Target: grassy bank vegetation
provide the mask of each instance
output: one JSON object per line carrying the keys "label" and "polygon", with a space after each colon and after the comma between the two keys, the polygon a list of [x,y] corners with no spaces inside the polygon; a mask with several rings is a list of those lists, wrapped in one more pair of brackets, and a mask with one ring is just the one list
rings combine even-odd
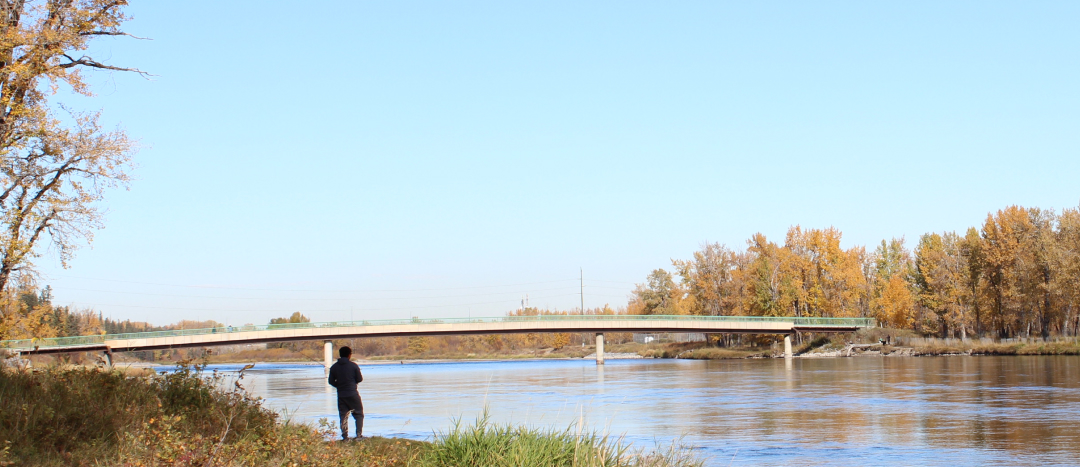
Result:
{"label": "grassy bank vegetation", "polygon": [[619,440],[612,440],[607,436],[589,432],[575,431],[576,425],[561,431],[540,429],[509,425],[492,424],[485,413],[472,425],[464,425],[457,421],[449,432],[438,435],[422,460],[422,465],[433,466],[598,466],[637,466],[641,467],[662,466],[695,466],[700,464],[690,451],[676,443],[647,452],[643,450],[633,451],[629,445]]}
{"label": "grassy bank vegetation", "polygon": [[945,339],[921,337],[911,331],[885,328],[864,329],[855,333],[820,335],[806,340],[795,348],[795,353],[804,355],[825,354],[847,351],[851,344],[861,345],[883,343],[879,345],[853,348],[851,354],[923,356],[958,355],[1080,355],[1080,339],[1070,338],[995,340],[987,339]]}
{"label": "grassy bank vegetation", "polygon": [[181,365],[172,373],[104,371],[93,367],[55,367],[33,370],[0,369],[0,432],[0,465],[83,466],[309,465],[339,465],[354,466],[403,465],[423,450],[422,444],[377,439],[369,443],[324,443],[329,427],[321,429],[285,422],[236,385],[230,386],[219,376],[202,377],[197,366]]}
{"label": "grassy bank vegetation", "polygon": [[384,466],[407,465],[431,466],[470,465],[562,465],[599,466],[620,465],[669,466],[697,465],[684,448],[632,453],[627,446],[598,435],[491,425],[484,419],[471,426],[458,425],[432,442],[377,438],[345,442],[327,442],[336,435],[336,425],[325,423],[318,427],[287,421],[242,390],[243,377],[226,381],[221,375],[201,373],[204,367],[185,362],[168,374],[137,370],[123,371],[77,366],[54,366],[32,370],[0,367],[0,466]]}
{"label": "grassy bank vegetation", "polygon": [[[937,343],[920,345],[912,347],[916,355],[952,355],[959,354],[982,355],[1080,355],[1080,345],[1076,342],[1062,341],[1050,342],[1021,342],[1017,343],[1005,342],[999,342],[985,343],[973,342],[953,344]],[[887,346],[883,353],[895,351],[896,346]]]}
{"label": "grassy bank vegetation", "polygon": [[[797,356],[848,356],[865,355],[920,356],[962,355],[1080,355],[1080,338],[1066,338],[998,340],[984,339],[943,339],[922,337],[909,330],[882,328],[873,328],[851,333],[825,334],[805,334],[796,339],[792,352]],[[645,357],[693,359],[726,359],[782,357],[782,348],[753,340],[719,347],[715,342],[700,342],[653,344],[624,344],[619,351],[637,353]]]}

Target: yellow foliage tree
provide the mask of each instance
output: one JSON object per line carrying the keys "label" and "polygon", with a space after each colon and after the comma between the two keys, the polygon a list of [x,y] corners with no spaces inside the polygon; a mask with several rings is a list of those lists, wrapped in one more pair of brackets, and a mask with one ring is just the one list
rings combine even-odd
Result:
{"label": "yellow foliage tree", "polygon": [[413,337],[408,337],[408,350],[411,354],[415,355],[419,355],[424,353],[428,351],[429,345],[428,338],[425,336],[417,336]]}
{"label": "yellow foliage tree", "polygon": [[92,37],[128,35],[119,28],[127,18],[122,11],[127,2],[122,0],[3,1],[0,13],[0,196],[0,293],[6,292],[13,274],[32,274],[32,259],[38,255],[36,245],[47,237],[65,268],[81,240],[92,240],[92,231],[102,226],[102,218],[96,203],[102,199],[105,189],[127,184],[133,145],[122,131],[106,131],[100,127],[98,115],[68,112],[62,117],[55,114],[48,100],[62,83],[78,94],[92,95],[80,72],[85,69],[138,71],[104,64],[84,54]]}
{"label": "yellow foliage tree", "polygon": [[892,275],[885,283],[877,302],[877,307],[880,311],[878,318],[883,325],[895,328],[906,329],[911,328],[915,320],[915,299],[907,281],[898,275]]}
{"label": "yellow foliage tree", "polygon": [[866,277],[863,272],[864,249],[857,247],[847,251],[840,247],[841,233],[835,228],[803,230],[799,225],[789,229],[784,247],[791,252],[789,273],[795,286],[796,306],[806,316],[839,317],[857,316],[861,314],[860,304],[865,302],[862,295],[865,290]]}

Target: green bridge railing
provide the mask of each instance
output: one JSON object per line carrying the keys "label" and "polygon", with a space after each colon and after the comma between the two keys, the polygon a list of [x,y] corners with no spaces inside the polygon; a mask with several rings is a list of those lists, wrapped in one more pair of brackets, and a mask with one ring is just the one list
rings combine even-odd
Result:
{"label": "green bridge railing", "polygon": [[180,336],[241,333],[272,330],[315,328],[360,327],[415,324],[486,323],[513,322],[612,320],[655,321],[732,322],[792,322],[797,326],[828,327],[876,327],[876,321],[872,318],[771,317],[751,316],[698,316],[676,315],[538,315],[534,316],[508,316],[488,318],[424,318],[294,323],[230,326],[195,329],[184,329],[144,332],[63,337],[8,340],[0,341],[0,348],[13,349],[71,347],[102,345],[105,341]]}

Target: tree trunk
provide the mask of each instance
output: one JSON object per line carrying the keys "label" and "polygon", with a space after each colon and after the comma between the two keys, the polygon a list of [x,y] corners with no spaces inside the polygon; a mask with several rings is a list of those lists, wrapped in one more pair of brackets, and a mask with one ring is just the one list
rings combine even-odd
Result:
{"label": "tree trunk", "polygon": [[1043,279],[1046,287],[1044,290],[1043,304],[1041,318],[1041,335],[1044,341],[1049,337],[1050,317],[1051,310],[1050,281],[1050,273],[1049,268],[1044,268]]}

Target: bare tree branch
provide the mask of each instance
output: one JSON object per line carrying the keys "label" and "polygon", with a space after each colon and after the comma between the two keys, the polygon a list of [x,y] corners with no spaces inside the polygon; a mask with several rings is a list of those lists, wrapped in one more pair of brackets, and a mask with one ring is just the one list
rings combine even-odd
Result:
{"label": "bare tree branch", "polygon": [[88,31],[80,33],[81,36],[96,36],[100,35],[113,36],[125,36],[141,40],[152,40],[151,38],[136,36],[129,33],[122,32],[116,31]]}
{"label": "bare tree branch", "polygon": [[63,57],[71,61],[70,62],[57,65],[60,68],[69,68],[77,66],[85,66],[93,68],[121,71],[134,72],[144,76],[145,77],[154,76],[149,73],[135,68],[117,67],[100,63],[87,56],[83,56],[76,60],[72,57],[63,53]]}

